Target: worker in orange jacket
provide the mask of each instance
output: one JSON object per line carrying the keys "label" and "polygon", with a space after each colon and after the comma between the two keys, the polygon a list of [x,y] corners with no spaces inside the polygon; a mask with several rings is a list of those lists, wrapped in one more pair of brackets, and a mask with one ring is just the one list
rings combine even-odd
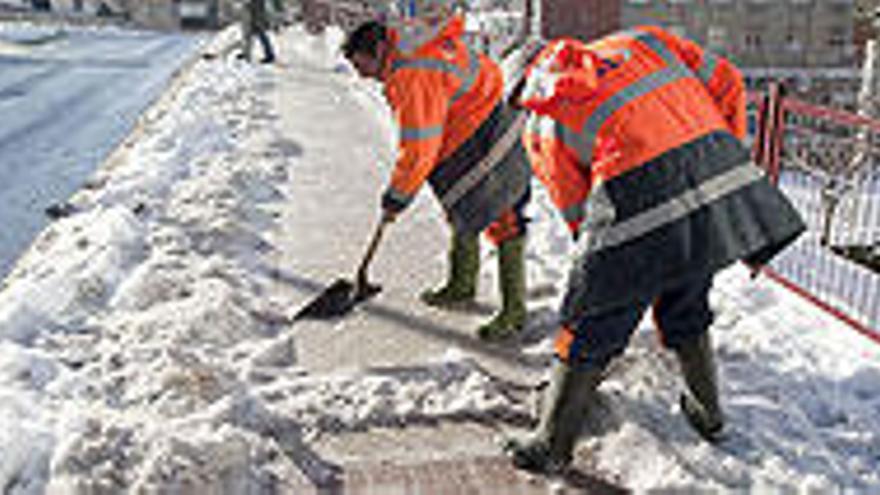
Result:
{"label": "worker in orange jacket", "polygon": [[502,296],[502,309],[490,322],[477,330],[481,338],[494,339],[508,336],[520,330],[526,320],[524,262],[525,228],[524,208],[528,199],[530,171],[520,137],[524,114],[511,109],[503,98],[504,84],[500,69],[492,60],[468,47],[462,40],[463,20],[455,15],[439,25],[426,37],[423,30],[413,37],[375,21],[366,22],[350,34],[343,47],[344,53],[362,77],[373,78],[383,83],[385,95],[399,126],[399,153],[390,181],[382,199],[383,218],[391,221],[408,206],[424,183],[429,181],[453,228],[447,283],[437,290],[424,293],[421,299],[428,304],[440,307],[454,307],[474,301],[479,268],[479,232],[484,231],[499,248],[499,284]]}
{"label": "worker in orange jacket", "polygon": [[514,96],[530,112],[523,137],[534,173],[546,187],[578,243],[578,256],[570,273],[555,346],[557,357],[539,425],[529,438],[509,441],[507,448],[516,467],[550,474],[569,465],[583,417],[595,403],[595,392],[611,359],[621,354],[646,309],[651,306],[662,343],[676,353],[688,389],[680,398],[683,414],[698,433],[709,441],[721,440],[723,424],[713,353],[708,331],[713,318],[707,301],[714,273],[740,259],[761,266],[803,232],[804,225],[793,207],[752,162],[742,142],[746,132],[745,90],[740,72],[728,61],[660,28],[644,26],[613,34],[587,44],[567,38],[551,42],[538,52]]}

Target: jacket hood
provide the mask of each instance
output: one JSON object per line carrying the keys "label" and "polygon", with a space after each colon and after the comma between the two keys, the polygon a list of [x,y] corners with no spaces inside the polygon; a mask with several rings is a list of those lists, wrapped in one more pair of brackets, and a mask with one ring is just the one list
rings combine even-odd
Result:
{"label": "jacket hood", "polygon": [[525,86],[519,102],[522,106],[541,115],[549,116],[558,120],[564,118],[565,108],[586,101],[594,94],[598,84],[597,69],[600,63],[596,55],[589,50],[583,43],[572,39],[560,39],[550,43],[539,52],[525,76]]}
{"label": "jacket hood", "polygon": [[413,55],[430,49],[449,40],[458,39],[464,34],[465,26],[464,20],[459,14],[447,18],[430,20],[418,18],[404,20],[394,27],[394,40],[396,48],[402,55],[407,56]]}

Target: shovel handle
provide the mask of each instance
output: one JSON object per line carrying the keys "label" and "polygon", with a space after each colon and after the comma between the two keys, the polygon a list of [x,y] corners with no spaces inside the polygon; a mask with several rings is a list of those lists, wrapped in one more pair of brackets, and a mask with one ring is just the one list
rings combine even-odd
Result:
{"label": "shovel handle", "polygon": [[389,222],[383,219],[378,225],[375,230],[362,260],[359,266],[356,277],[356,283],[358,287],[365,287],[367,284],[367,269],[372,260],[383,235],[385,228]]}

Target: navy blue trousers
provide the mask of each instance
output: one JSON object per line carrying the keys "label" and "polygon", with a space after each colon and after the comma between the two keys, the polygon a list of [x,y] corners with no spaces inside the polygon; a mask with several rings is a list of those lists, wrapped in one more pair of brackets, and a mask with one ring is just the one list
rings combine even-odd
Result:
{"label": "navy blue trousers", "polygon": [[556,353],[558,358],[575,368],[603,368],[615,357],[623,353],[644,312],[650,307],[663,345],[674,350],[684,343],[704,334],[712,322],[713,316],[707,299],[713,280],[711,276],[663,291],[653,298],[592,315],[583,316],[570,325],[561,329],[556,341]]}

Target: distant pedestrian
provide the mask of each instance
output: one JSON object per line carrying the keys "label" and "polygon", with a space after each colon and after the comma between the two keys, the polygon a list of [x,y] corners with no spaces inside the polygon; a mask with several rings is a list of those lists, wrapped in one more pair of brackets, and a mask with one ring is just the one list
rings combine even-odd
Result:
{"label": "distant pedestrian", "polygon": [[275,52],[268,32],[271,27],[270,7],[266,2],[271,1],[276,13],[280,14],[283,10],[283,0],[246,0],[245,10],[242,15],[242,33],[244,46],[240,58],[250,61],[252,53],[252,41],[255,36],[263,48],[263,58],[259,61],[263,63],[272,63],[275,59]]}
{"label": "distant pedestrian", "polygon": [[651,307],[663,344],[676,353],[688,391],[681,396],[681,411],[696,431],[709,441],[720,440],[724,422],[716,380],[716,368],[708,331],[713,319],[707,298],[716,272],[739,260],[761,266],[794,240],[805,228],[794,208],[753,163],[741,141],[746,135],[745,87],[740,72],[730,62],[660,28],[648,26],[617,33],[586,44],[567,38],[549,43],[536,57],[523,81],[520,102],[530,113],[524,138],[535,175],[543,182],[579,244],[577,257],[570,272],[555,346],[557,360],[538,428],[528,440],[513,440],[507,445],[514,464],[523,469],[554,474],[569,465],[585,414],[596,405],[595,391],[612,359],[623,353],[645,310]]}

